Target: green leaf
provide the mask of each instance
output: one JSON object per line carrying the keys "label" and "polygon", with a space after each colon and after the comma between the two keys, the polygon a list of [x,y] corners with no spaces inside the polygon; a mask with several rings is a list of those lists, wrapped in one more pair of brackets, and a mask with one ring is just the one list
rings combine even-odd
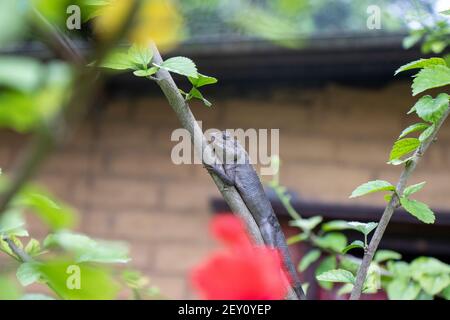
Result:
{"label": "green leaf", "polygon": [[194,78],[198,77],[197,69],[193,61],[185,57],[174,57],[164,61],[161,65],[153,64],[156,66],[178,74]]}
{"label": "green leaf", "polygon": [[411,275],[411,268],[409,264],[403,261],[393,262],[395,261],[388,261],[387,264],[388,271],[393,274],[394,278],[409,278]]}
{"label": "green leaf", "polygon": [[127,53],[122,50],[117,50],[110,53],[109,53],[107,57],[103,60],[100,66],[104,68],[112,69],[117,70],[125,70],[130,69],[134,70],[138,69],[138,67],[133,59]]}
{"label": "green leaf", "polygon": [[402,66],[395,71],[395,75],[396,75],[401,72],[408,70],[413,69],[423,68],[431,66],[440,65],[446,66],[446,65],[445,61],[441,58],[434,57],[434,58],[425,59],[421,59],[414,61],[413,61]]}
{"label": "green leaf", "polygon": [[349,245],[345,247],[342,251],[343,254],[345,254],[350,250],[355,248],[359,248],[364,249],[364,247],[365,247],[363,242],[359,240],[355,240],[357,241],[354,241]]}
{"label": "green leaf", "polygon": [[434,123],[438,122],[442,117],[448,108],[449,104],[449,97],[446,93],[441,93],[434,99],[428,95],[421,97],[417,102],[413,108],[414,108],[419,117],[426,121]]}
{"label": "green leaf", "polygon": [[45,69],[39,61],[29,58],[24,57],[2,56],[0,58],[0,86],[4,86],[25,92],[30,92],[38,88],[45,73]]}
{"label": "green leaf", "polygon": [[351,293],[351,292],[353,289],[354,285],[350,283],[345,283],[347,284],[342,285],[337,292],[338,297],[339,296],[343,296],[342,295]]}
{"label": "green leaf", "polygon": [[401,255],[401,254],[391,250],[378,250],[375,255],[374,260],[375,262],[379,263],[384,262],[390,260],[400,260],[402,256]]}
{"label": "green leaf", "polygon": [[[0,300],[15,300],[19,299],[21,294],[17,284],[16,281],[12,281],[12,279],[10,279],[3,274],[1,274],[0,277]],[[1,7],[1,1],[0,3],[0,9]]]}
{"label": "green leaf", "polygon": [[429,128],[424,131],[419,137],[419,141],[422,143],[429,139],[431,137],[435,130],[435,124],[432,124]]}
{"label": "green leaf", "polygon": [[189,99],[195,98],[201,100],[207,107],[211,107],[213,105],[208,100],[204,98],[200,91],[194,87],[193,87],[188,94],[186,100],[191,100]]}
{"label": "green leaf", "polygon": [[31,239],[30,239],[28,243],[25,247],[25,251],[28,255],[33,256],[34,256],[40,253],[41,249],[39,241],[33,238]]}
{"label": "green leaf", "polygon": [[303,230],[306,231],[310,231],[312,230],[322,222],[323,218],[320,216],[312,216],[314,217],[299,219],[292,221],[290,221],[288,225],[298,227]]}
{"label": "green leaf", "polygon": [[22,263],[19,267],[16,273],[17,278],[19,282],[20,282],[22,286],[27,286],[39,280],[41,275],[39,271],[39,267],[37,263],[33,262],[25,262],[27,263]]}
{"label": "green leaf", "polygon": [[[61,260],[57,260],[47,262],[39,266],[39,271],[51,287],[62,299],[69,300],[109,300],[116,299],[120,289],[119,285],[115,280],[109,270],[104,268],[91,266],[84,263],[77,263],[73,261]],[[79,282],[79,288],[75,285]]]}
{"label": "green leaf", "polygon": [[350,228],[347,221],[341,220],[334,220],[325,223],[321,225],[321,229],[325,232],[343,230],[345,230]]}
{"label": "green leaf", "polygon": [[429,126],[429,124],[423,123],[417,123],[410,126],[403,130],[399,137],[399,139],[403,138],[408,135],[415,132],[420,131],[422,131],[428,128]]}
{"label": "green leaf", "polygon": [[347,238],[342,233],[332,232],[320,237],[318,237],[314,240],[314,244],[319,247],[323,249],[329,249],[339,253],[346,247],[347,243]]}
{"label": "green leaf", "polygon": [[373,222],[363,223],[354,221],[348,223],[351,228],[364,234],[364,235],[368,235],[369,234],[377,227],[378,223]]}
{"label": "green leaf", "polygon": [[207,85],[214,84],[218,82],[218,81],[216,78],[208,76],[198,73],[198,77],[197,78],[189,77],[188,78],[192,85],[197,88]]}
{"label": "green leaf", "polygon": [[416,200],[412,200],[405,197],[401,197],[400,200],[401,204],[405,210],[417,218],[421,221],[428,224],[430,223],[434,223],[435,219],[435,216],[432,210],[424,203],[420,202]]}
{"label": "green leaf", "polygon": [[[316,278],[318,277],[317,276],[323,273],[336,268],[337,264],[336,259],[334,255],[331,255],[322,260],[318,267],[316,268],[315,273]],[[322,281],[318,281],[318,282],[321,287],[329,290],[333,288],[333,283]]]}
{"label": "green leaf", "polygon": [[140,77],[147,77],[151,76],[157,72],[160,69],[156,67],[152,67],[146,70],[137,70],[133,72],[134,75]]}
{"label": "green leaf", "polygon": [[58,204],[52,199],[50,195],[36,187],[29,187],[20,194],[20,203],[27,206],[32,209],[33,213],[34,213],[53,230],[57,230],[65,228],[69,228],[74,226],[76,222],[76,214],[72,209],[67,206],[62,204]]}
{"label": "green leaf", "polygon": [[9,209],[0,216],[0,238],[5,235],[8,236],[14,236],[23,237],[28,236],[28,232],[24,229],[25,221],[21,212],[19,209]]}
{"label": "green leaf", "polygon": [[387,286],[387,292],[389,300],[414,300],[419,294],[420,290],[420,286],[416,283],[411,281],[407,278],[394,278]]}
{"label": "green leaf", "polygon": [[135,63],[137,65],[141,67],[146,68],[151,61],[153,57],[153,51],[147,46],[142,46],[135,44],[129,48],[128,53],[129,59]]}
{"label": "green leaf", "polygon": [[410,153],[410,152],[414,151],[420,146],[420,142],[419,139],[413,138],[404,138],[406,139],[402,139],[395,142],[391,152],[389,160],[391,161],[396,160],[398,160],[405,155]]}
{"label": "green leaf", "polygon": [[361,185],[354,190],[349,198],[353,198],[363,196],[371,193],[383,191],[395,191],[395,187],[393,185],[386,181],[380,180],[373,180],[375,181],[370,181]]}
{"label": "green leaf", "polygon": [[439,293],[443,290],[448,286],[450,285],[450,276],[449,274],[445,274],[431,275],[423,274],[415,278],[419,283],[419,284],[426,293],[434,296],[435,295]]}
{"label": "green leaf", "polygon": [[445,86],[450,84],[450,70],[447,66],[441,65],[434,65],[421,70],[416,76],[413,81],[412,87],[413,95],[414,96],[420,93],[429,89]]}
{"label": "green leaf", "polygon": [[317,276],[317,280],[322,281],[330,282],[349,283],[353,284],[355,283],[355,279],[354,275],[350,272],[346,270],[340,269],[335,269],[323,273]]}
{"label": "green leaf", "polygon": [[449,10],[445,10],[438,13],[445,15],[450,16],[450,8]]}
{"label": "green leaf", "polygon": [[403,196],[408,198],[413,194],[419,191],[423,188],[426,183],[425,181],[423,182],[406,187],[403,193]]}
{"label": "green leaf", "polygon": [[423,274],[437,275],[438,274],[450,274],[450,266],[435,258],[429,257],[420,257],[413,260],[410,265],[411,272],[413,277],[415,278]]}
{"label": "green leaf", "polygon": [[47,247],[55,245],[59,246],[66,250],[74,253],[75,255],[76,262],[88,262],[111,263],[125,263],[129,261],[128,253],[128,249],[122,242],[104,241],[100,241],[94,240],[84,235],[65,231],[49,235],[44,241],[44,246]]}
{"label": "green leaf", "polygon": [[317,249],[315,249],[310,251],[305,255],[303,256],[301,260],[298,268],[300,272],[302,272],[306,270],[311,264],[318,260],[321,254],[321,251]]}
{"label": "green leaf", "polygon": [[296,235],[292,236],[287,239],[287,244],[290,245],[294,244],[298,242],[304,241],[304,240],[308,239],[308,235],[304,233],[303,233]]}
{"label": "green leaf", "polygon": [[450,300],[450,286],[446,287],[443,291],[442,289],[441,295],[444,299],[449,300]]}

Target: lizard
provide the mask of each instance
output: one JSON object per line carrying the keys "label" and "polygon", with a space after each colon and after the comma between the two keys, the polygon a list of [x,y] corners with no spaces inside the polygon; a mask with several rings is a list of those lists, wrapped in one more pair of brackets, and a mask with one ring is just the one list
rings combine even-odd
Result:
{"label": "lizard", "polygon": [[227,131],[211,133],[211,146],[212,150],[219,158],[221,163],[216,163],[210,164],[204,163],[205,168],[218,176],[226,186],[234,186],[237,190],[260,228],[262,237],[266,245],[278,249],[281,255],[285,270],[291,279],[293,288],[299,299],[305,299],[305,295],[289,253],[285,238],[278,220],[274,212],[271,204],[265,192],[258,175],[250,162],[248,154],[239,142]]}

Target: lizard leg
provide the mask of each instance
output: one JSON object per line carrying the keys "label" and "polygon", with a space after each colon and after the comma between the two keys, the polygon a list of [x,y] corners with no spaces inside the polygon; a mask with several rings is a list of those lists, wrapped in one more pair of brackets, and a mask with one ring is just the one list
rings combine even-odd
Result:
{"label": "lizard leg", "polygon": [[208,164],[204,164],[204,166],[208,171],[213,173],[219,177],[223,182],[225,185],[226,186],[234,186],[234,182],[227,174],[221,165],[216,165],[218,164],[212,165]]}

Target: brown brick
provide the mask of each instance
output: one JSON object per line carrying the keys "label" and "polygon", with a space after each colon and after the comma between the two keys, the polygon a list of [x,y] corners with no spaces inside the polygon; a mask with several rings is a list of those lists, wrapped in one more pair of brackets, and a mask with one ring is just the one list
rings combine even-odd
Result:
{"label": "brown brick", "polygon": [[156,206],[159,198],[159,187],[148,180],[138,180],[123,178],[111,178],[98,176],[92,183],[81,183],[76,186],[78,197],[85,199],[86,203],[95,207],[126,209],[133,208],[147,208]]}
{"label": "brown brick", "polygon": [[336,153],[336,142],[333,137],[318,136],[307,136],[299,134],[296,135],[292,134],[283,134],[281,131],[280,142],[280,156],[282,161],[286,161],[300,159],[328,161],[332,161]]}
{"label": "brown brick", "polygon": [[112,231],[116,223],[116,213],[112,210],[90,209],[83,213],[82,218],[82,226],[86,233],[94,237],[108,237],[114,233]]}
{"label": "brown brick", "polygon": [[294,164],[285,164],[281,170],[281,183],[299,193],[302,198],[306,200],[312,200],[331,201],[343,203],[350,202],[348,198],[352,191],[359,185],[370,179],[370,173],[368,170],[345,167],[339,167],[330,164],[326,165],[299,163]]}
{"label": "brown brick", "polygon": [[57,173],[61,175],[77,175],[86,174],[88,170],[89,156],[88,152],[83,152],[66,150],[64,151],[59,151],[51,155],[45,162],[41,169],[41,172],[46,173]]}
{"label": "brown brick", "polygon": [[166,183],[164,186],[164,193],[163,206],[168,210],[180,210],[201,212],[205,212],[209,211],[209,200],[213,197],[219,196],[220,194],[213,182],[205,183],[197,182],[197,180],[187,181],[176,183]]}
{"label": "brown brick", "polygon": [[334,158],[339,165],[345,164],[349,166],[355,166],[368,168],[384,166],[389,159],[389,155],[393,142],[387,141],[356,139],[346,139],[348,140],[340,139],[336,146],[336,152]]}
{"label": "brown brick", "polygon": [[208,232],[208,224],[210,216],[207,214],[187,214],[163,213],[158,213],[142,211],[123,211],[117,215],[114,228],[115,232],[118,237],[133,238],[166,241],[203,241],[207,242],[210,238]]}
{"label": "brown brick", "polygon": [[105,170],[109,173],[132,177],[134,176],[143,177],[162,177],[166,179],[172,178],[183,179],[187,179],[191,174],[189,165],[175,165],[172,161],[170,155],[164,156],[155,155],[151,150],[136,150],[134,151],[117,153],[111,153],[109,158],[106,162]]}
{"label": "brown brick", "polygon": [[130,249],[130,254],[131,260],[129,264],[134,268],[141,270],[148,270],[152,268],[155,262],[154,252],[155,248],[147,243],[140,242],[136,241],[126,241]]}
{"label": "brown brick", "polygon": [[98,143],[101,148],[120,148],[124,149],[135,148],[151,148],[153,143],[153,138],[151,134],[152,130],[150,125],[146,124],[137,125],[133,123],[124,122],[118,123],[102,123],[100,126],[100,137]]}
{"label": "brown brick", "polygon": [[156,263],[155,267],[156,272],[175,273],[186,275],[195,266],[203,261],[212,252],[210,248],[205,246],[179,244],[169,244],[162,246],[158,246],[156,252]]}
{"label": "brown brick", "polygon": [[135,117],[137,123],[144,123],[153,126],[160,126],[179,127],[179,121],[176,116],[175,112],[172,109],[164,97],[147,97],[138,100],[134,102],[132,107],[136,109],[136,119]]}

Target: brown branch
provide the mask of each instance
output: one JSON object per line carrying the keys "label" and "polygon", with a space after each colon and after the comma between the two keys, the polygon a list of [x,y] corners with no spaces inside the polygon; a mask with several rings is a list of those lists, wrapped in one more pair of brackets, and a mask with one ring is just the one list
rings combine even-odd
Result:
{"label": "brown branch", "polygon": [[[197,154],[203,157],[205,163],[214,163],[214,155],[208,152],[207,147],[208,147],[206,139],[187,103],[184,99],[169,72],[161,68],[156,75],[156,81],[163,92],[170,105],[184,128],[190,133],[191,139]],[[232,211],[240,217],[246,225],[248,231],[255,243],[259,245],[264,245],[264,241],[258,226],[237,190],[233,187],[225,186],[221,179],[213,173],[209,172],[214,182]],[[152,43],[151,47],[153,52],[153,62],[158,65],[162,64],[163,60],[156,46]],[[289,290],[288,299],[299,299],[289,284],[288,286]]]}
{"label": "brown branch", "polygon": [[368,248],[364,255],[363,260],[358,270],[355,284],[350,297],[351,300],[359,300],[365,281],[370,264],[382,238],[384,233],[395,210],[399,205],[399,196],[402,195],[408,180],[426,151],[435,140],[438,132],[444,122],[449,115],[450,111],[450,107],[437,124],[433,133],[415,152],[411,160],[407,163],[405,168],[402,172],[396,187],[396,191],[387,205],[371,240]]}

